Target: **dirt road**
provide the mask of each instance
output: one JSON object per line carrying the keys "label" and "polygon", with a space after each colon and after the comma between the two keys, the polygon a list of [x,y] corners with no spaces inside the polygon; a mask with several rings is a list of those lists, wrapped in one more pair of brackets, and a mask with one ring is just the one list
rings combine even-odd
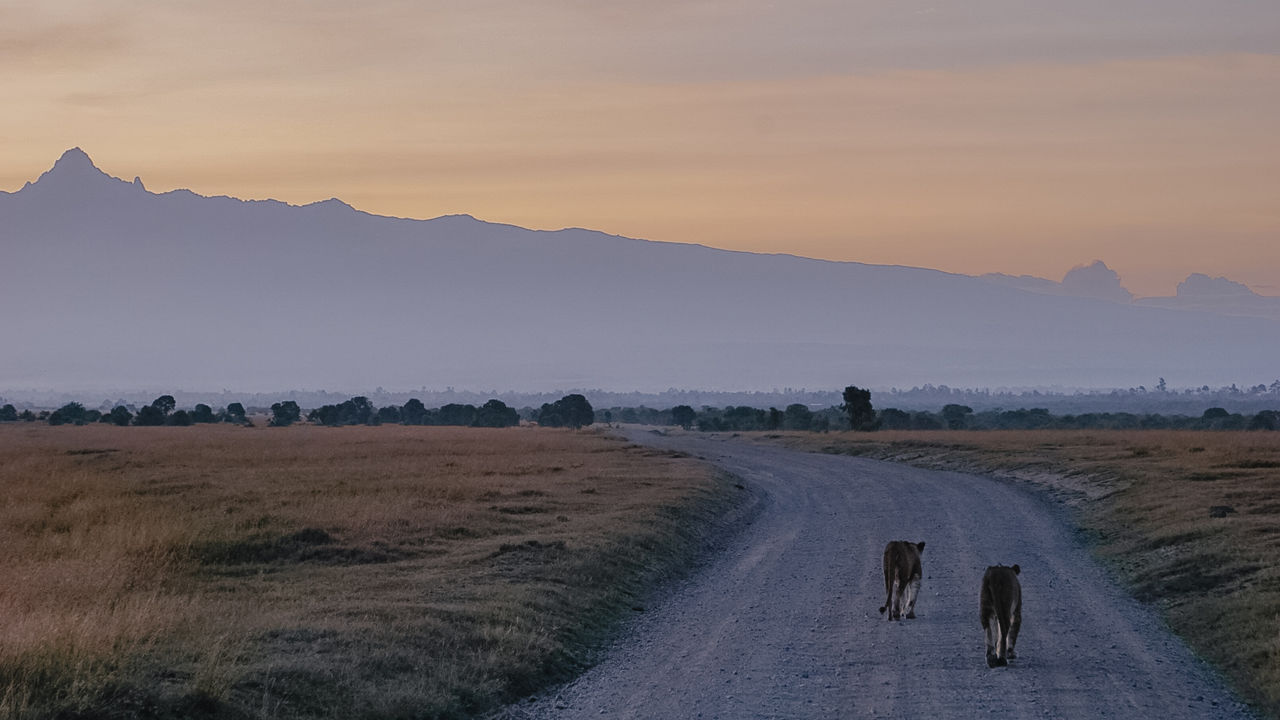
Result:
{"label": "dirt road", "polygon": [[[724,553],[650,609],[594,669],[570,685],[508,713],[511,718],[961,718],[995,716],[1014,718],[1157,718],[1161,720],[1253,717],[1155,616],[1120,591],[1097,566],[1059,508],[1027,488],[977,476],[924,470],[858,458],[801,453],[715,436],[693,434],[665,437],[637,430],[635,441],[690,452],[736,474],[762,498],[763,510]],[[987,669],[978,614],[979,581],[986,565],[1020,563],[1025,610],[1018,658],[1007,668]],[[923,583],[915,620],[888,623],[876,610],[885,601],[879,559],[885,542],[894,539],[926,541]]]}

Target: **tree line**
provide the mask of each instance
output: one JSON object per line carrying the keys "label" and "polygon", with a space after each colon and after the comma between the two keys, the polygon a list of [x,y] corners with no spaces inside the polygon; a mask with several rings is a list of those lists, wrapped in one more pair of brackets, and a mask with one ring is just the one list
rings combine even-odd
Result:
{"label": "tree line", "polygon": [[[700,407],[684,404],[664,409],[644,407],[613,407],[597,413],[583,394],[569,394],[552,403],[517,410],[494,398],[483,404],[450,403],[431,409],[413,397],[402,405],[375,406],[366,396],[355,396],[341,403],[324,405],[304,413],[294,400],[279,401],[270,406],[268,425],[287,426],[304,421],[325,426],[397,424],[484,427],[510,427],[524,420],[544,426],[579,428],[597,421],[662,426],[675,426],[702,431],[739,431],[924,430],[1127,429],[1248,430],[1274,431],[1280,429],[1280,410],[1262,410],[1255,413],[1232,413],[1221,407],[1210,407],[1199,415],[1116,412],[1099,412],[1056,414],[1045,408],[975,411],[967,405],[949,402],[936,411],[873,408],[870,390],[848,385],[842,394],[842,405],[816,409],[802,403],[764,409],[750,406]],[[0,407],[0,421],[43,421],[56,425],[100,422],[121,425],[151,426],[208,423],[251,424],[242,403],[231,403],[218,411],[202,403],[190,410],[176,409],[172,395],[162,395],[149,405],[135,410],[119,404],[108,412],[93,410],[73,401],[51,412],[18,411],[11,403]]]}
{"label": "tree line", "polygon": [[20,412],[10,403],[0,407],[0,422],[24,421],[29,422],[44,421],[51,425],[81,425],[93,423],[102,423],[123,426],[188,426],[200,423],[217,423],[250,424],[245,409],[241,403],[236,402],[216,411],[207,404],[196,404],[191,410],[175,409],[176,403],[172,395],[162,395],[148,405],[139,408],[117,405],[107,412],[87,408],[79,402],[69,402],[55,410],[37,413],[27,408]]}
{"label": "tree line", "polygon": [[936,411],[908,411],[895,408],[873,409],[870,391],[849,385],[842,395],[844,404],[817,410],[802,404],[790,404],[783,409],[740,406],[694,408],[685,404],[664,410],[648,408],[611,408],[603,412],[605,421],[654,425],[676,426],[703,431],[799,431],[826,432],[830,430],[1014,430],[1037,429],[1175,429],[1200,430],[1280,430],[1280,411],[1262,410],[1255,413],[1232,413],[1221,407],[1209,408],[1199,415],[1115,412],[1068,414],[1054,414],[1045,408],[975,411],[967,405],[948,403]]}
{"label": "tree line", "polygon": [[[436,425],[501,428],[518,425],[523,418],[544,426],[578,428],[593,424],[595,419],[593,407],[582,394],[569,394],[552,403],[544,403],[539,409],[527,408],[521,412],[494,398],[478,407],[470,404],[452,403],[430,410],[418,399],[411,399],[402,405],[375,406],[366,396],[356,396],[341,403],[321,406],[305,413],[306,422],[328,426],[398,424],[409,425]],[[0,422],[42,421],[52,425],[80,425],[102,423],[124,426],[188,426],[201,423],[230,423],[240,425],[252,425],[244,406],[236,401],[217,411],[207,404],[197,404],[191,410],[177,409],[173,395],[162,395],[148,405],[138,408],[118,405],[106,412],[87,408],[79,402],[70,402],[55,410],[37,413],[27,409],[20,412],[10,403],[0,407]],[[303,420],[302,408],[292,399],[270,405],[268,425],[278,427],[293,425]]]}

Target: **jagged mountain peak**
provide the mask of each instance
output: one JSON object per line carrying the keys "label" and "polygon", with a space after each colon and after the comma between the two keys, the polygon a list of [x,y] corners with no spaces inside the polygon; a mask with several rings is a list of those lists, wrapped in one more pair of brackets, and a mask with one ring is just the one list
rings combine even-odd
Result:
{"label": "jagged mountain peak", "polygon": [[88,154],[78,147],[74,147],[65,151],[49,170],[40,175],[36,182],[27,186],[82,189],[114,184],[131,185],[127,182],[109,175],[96,166]]}
{"label": "jagged mountain peak", "polygon": [[66,150],[49,170],[40,177],[72,175],[76,176],[84,176],[107,175],[97,167],[87,153],[77,146]]}

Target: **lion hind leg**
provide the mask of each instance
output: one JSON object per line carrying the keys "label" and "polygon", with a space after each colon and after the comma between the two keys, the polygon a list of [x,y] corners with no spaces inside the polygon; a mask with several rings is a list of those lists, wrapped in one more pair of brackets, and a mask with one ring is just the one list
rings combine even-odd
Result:
{"label": "lion hind leg", "polygon": [[1016,659],[1017,655],[1015,651],[1015,647],[1020,628],[1021,620],[1021,614],[1020,603],[1014,606],[1007,641],[1007,648],[1005,657],[1009,659]]}
{"label": "lion hind leg", "polygon": [[999,654],[999,646],[1002,640],[999,619],[997,613],[993,612],[984,618],[984,624],[986,647],[986,658],[988,667],[993,668],[1001,665],[1001,658]]}
{"label": "lion hind leg", "polygon": [[906,595],[907,599],[906,606],[907,611],[906,616],[909,619],[915,619],[916,617],[914,610],[918,596],[921,583],[920,577],[916,577],[907,584]]}
{"label": "lion hind leg", "polygon": [[892,583],[889,595],[889,605],[888,620],[897,620],[901,619],[902,607],[902,596],[903,588],[897,575],[895,574]]}

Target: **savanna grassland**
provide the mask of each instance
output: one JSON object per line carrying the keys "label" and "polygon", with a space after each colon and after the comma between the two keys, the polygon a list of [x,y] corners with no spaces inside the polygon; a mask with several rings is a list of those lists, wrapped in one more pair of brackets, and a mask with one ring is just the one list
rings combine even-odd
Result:
{"label": "savanna grassland", "polygon": [[770,434],[761,438],[809,450],[867,456],[926,467],[992,474],[1028,481],[1044,487],[1071,506],[1080,525],[1094,537],[1097,550],[1137,597],[1158,606],[1172,627],[1202,655],[1219,666],[1244,696],[1273,717],[1280,717],[1280,432],[1148,431],[897,431],[869,433],[813,434]]}
{"label": "savanna grassland", "polygon": [[602,434],[534,428],[478,429],[391,426],[328,428],[38,426],[0,425],[0,718],[111,717],[451,718],[473,715],[578,672],[611,626],[640,608],[647,587],[687,565],[707,539],[745,507],[732,483],[692,460],[639,447]]}

